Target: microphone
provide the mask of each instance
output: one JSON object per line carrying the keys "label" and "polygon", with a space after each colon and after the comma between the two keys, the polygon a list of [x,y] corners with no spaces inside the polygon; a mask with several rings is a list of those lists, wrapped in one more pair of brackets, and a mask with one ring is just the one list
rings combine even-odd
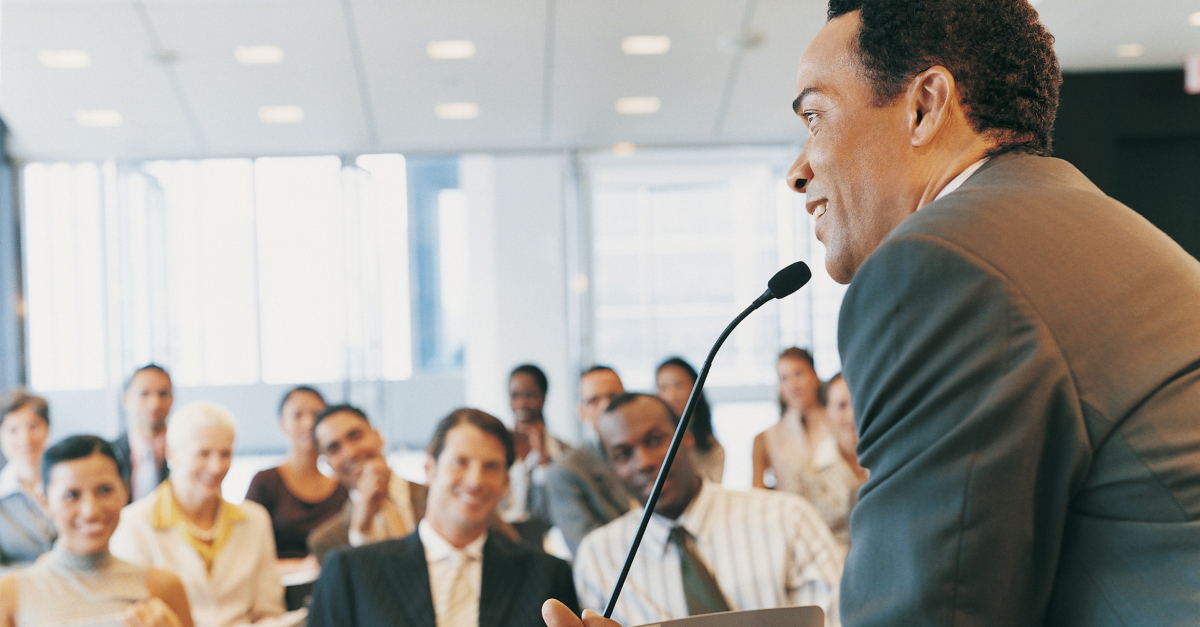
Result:
{"label": "microphone", "polygon": [[751,313],[770,300],[784,298],[795,292],[811,279],[811,271],[803,261],[797,261],[776,273],[768,282],[768,289],[729,324],[714,343],[700,371],[654,485],[645,505],[643,516],[620,574],[615,584],[604,613],[604,618],[611,618],[614,608],[664,485],[666,477],[675,458],[705,382],[715,355],[733,329]]}

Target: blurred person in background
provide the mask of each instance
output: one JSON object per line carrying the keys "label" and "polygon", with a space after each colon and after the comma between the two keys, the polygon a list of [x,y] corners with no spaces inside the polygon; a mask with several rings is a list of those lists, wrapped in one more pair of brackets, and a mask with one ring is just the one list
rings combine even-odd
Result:
{"label": "blurred person in background", "polygon": [[45,452],[42,468],[46,506],[60,535],[52,550],[33,565],[0,579],[0,626],[97,625],[124,625],[128,627],[193,627],[184,586],[173,572],[133,565],[115,558],[109,551],[109,541],[129,497],[111,444],[93,435],[77,435],[66,438]]}
{"label": "blurred person in background", "polygon": [[850,513],[857,500],[858,488],[867,480],[867,471],[859,464],[855,450],[857,439],[849,390],[840,372],[832,378],[827,385],[826,415],[833,437],[825,440],[817,446],[808,465],[801,468],[798,485],[799,493],[811,502],[843,548],[848,548],[850,541],[849,519]]}
{"label": "blurred person in background", "polygon": [[41,498],[42,490],[41,460],[49,432],[49,408],[45,400],[20,388],[7,394],[0,409],[0,448],[8,462],[0,472],[0,569],[9,569],[26,565],[51,548],[55,538],[54,527],[46,512]]}
{"label": "blurred person in background", "polygon": [[573,450],[549,433],[546,426],[543,410],[548,390],[548,381],[543,371],[534,364],[523,364],[515,368],[510,374],[508,385],[510,404],[514,417],[513,433],[516,449],[516,458],[510,469],[510,490],[502,506],[502,517],[514,526],[526,541],[541,546],[542,539],[551,526],[547,475],[549,465]]}
{"label": "blurred person in background", "polygon": [[[284,613],[284,596],[276,565],[276,554],[270,518],[263,506],[249,501],[236,506],[222,499],[221,484],[231,464],[235,429],[233,418],[226,409],[213,403],[199,402],[185,406],[172,415],[167,434],[167,456],[173,472],[154,492],[126,507],[111,541],[112,554],[131,563],[171,570],[181,576],[197,627],[230,627],[272,619]],[[303,621],[303,609],[294,619]],[[272,624],[290,624],[283,620]]]}
{"label": "blurred person in background", "polygon": [[318,453],[312,434],[316,416],[327,408],[323,398],[313,387],[299,386],[288,391],[281,400],[279,411],[279,426],[289,442],[287,455],[281,465],[257,473],[252,480],[246,494],[246,499],[264,505],[271,517],[278,558],[286,560],[309,556],[307,537],[314,529],[340,511],[349,498],[349,491],[335,479],[322,474],[317,465]]}
{"label": "blurred person in background", "polygon": [[[795,347],[783,350],[778,359],[780,421],[755,437],[753,445],[753,486],[760,488],[770,487],[800,494],[802,487],[800,483],[802,472],[807,469],[818,447],[836,447],[820,396],[821,382],[816,373],[812,356],[805,350]],[[768,482],[768,473],[775,479],[773,484]]]}
{"label": "blurred person in background", "polygon": [[406,536],[413,531],[424,513],[426,494],[425,486],[405,480],[394,473],[387,464],[384,453],[385,443],[380,433],[371,425],[364,411],[350,404],[333,405],[318,414],[311,434],[319,453],[324,456],[339,481],[349,492],[350,496],[339,512],[312,531],[307,540],[309,549],[320,564],[333,549],[371,543]]}
{"label": "blurred person in background", "polygon": [[166,424],[173,402],[173,387],[171,377],[165,369],[155,364],[148,364],[135,371],[126,384],[122,398],[127,423],[125,431],[111,443],[117,455],[123,477],[130,488],[130,500],[137,500],[151,493],[170,474],[165,455],[166,439]]}
{"label": "blurred person in background", "polygon": [[[706,479],[718,483],[722,481],[725,459],[725,451],[713,432],[711,407],[701,391],[687,429],[695,440],[694,455],[699,470]],[[664,400],[676,415],[682,418],[688,400],[699,376],[692,366],[680,357],[671,357],[661,362],[656,371],[656,381],[657,395]]]}

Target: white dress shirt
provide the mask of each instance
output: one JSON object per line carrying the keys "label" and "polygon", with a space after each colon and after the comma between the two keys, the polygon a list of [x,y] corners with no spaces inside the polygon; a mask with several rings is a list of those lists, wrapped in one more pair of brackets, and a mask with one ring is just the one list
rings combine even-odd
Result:
{"label": "white dress shirt", "polygon": [[936,196],[934,200],[937,200],[951,193],[956,190],[973,174],[990,159],[986,157],[969,166],[962,172],[949,182]]}
{"label": "white dress shirt", "polygon": [[[482,581],[483,546],[488,536],[486,531],[462,549],[455,548],[423,519],[418,525],[417,531],[425,552],[437,627],[478,627],[479,603]],[[466,560],[461,575],[466,587],[466,593],[461,595],[458,603],[452,605],[451,600],[456,579],[460,576],[458,568],[460,560]]]}
{"label": "white dress shirt", "polygon": [[[734,611],[801,605],[818,605],[826,612],[826,625],[839,625],[836,612],[842,555],[831,534],[812,506],[796,495],[756,489],[748,492],[730,491],[705,480],[700,492],[676,522],[657,514],[652,517],[612,617],[623,625],[640,625],[688,616],[680,571],[678,548],[667,540],[672,526],[681,525],[693,536],[697,553],[707,564]],[[601,611],[619,574],[644,511],[639,507],[587,535],[579,546],[574,567],[576,587],[583,607]]]}

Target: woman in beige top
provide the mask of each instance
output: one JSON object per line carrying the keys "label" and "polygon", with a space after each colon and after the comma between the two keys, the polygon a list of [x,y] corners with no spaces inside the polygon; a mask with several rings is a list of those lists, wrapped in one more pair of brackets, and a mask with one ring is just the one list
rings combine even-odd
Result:
{"label": "woman in beige top", "polygon": [[[771,488],[800,493],[800,476],[809,465],[814,452],[825,440],[833,437],[820,396],[821,383],[816,373],[811,355],[803,349],[794,347],[783,350],[776,365],[779,378],[779,401],[782,414],[779,422],[756,436],[753,445],[753,486],[760,488]],[[773,483],[767,480],[773,476]]]}
{"label": "woman in beige top", "polygon": [[112,447],[103,439],[90,435],[70,436],[46,451],[41,462],[46,508],[59,534],[53,549],[33,565],[0,579],[0,627],[18,627],[56,625],[122,625],[126,627],[193,627],[188,601],[179,578],[168,571],[135,566],[111,556],[108,545],[128,496]]}

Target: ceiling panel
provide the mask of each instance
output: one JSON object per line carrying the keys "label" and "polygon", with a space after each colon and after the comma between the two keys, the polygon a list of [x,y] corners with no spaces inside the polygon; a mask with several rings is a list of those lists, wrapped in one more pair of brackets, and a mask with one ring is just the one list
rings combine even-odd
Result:
{"label": "ceiling panel", "polygon": [[[538,146],[541,142],[546,1],[491,2],[479,0],[449,0],[434,2],[426,0],[354,1],[353,8],[365,61],[366,75],[383,147],[424,150]],[[425,49],[431,40],[463,39],[475,42],[476,54],[472,59],[430,60]],[[440,120],[434,116],[435,105],[445,102],[475,102],[481,109],[476,120]]]}
{"label": "ceiling panel", "polygon": [[[624,141],[673,144],[712,140],[712,132],[733,58],[718,49],[719,36],[739,29],[747,3],[718,0],[661,0],[654,2],[619,0],[601,3],[584,0],[564,0],[557,5],[553,127],[550,134],[554,142],[587,146]],[[671,39],[670,51],[665,55],[627,56],[620,49],[622,38],[637,35],[668,35]],[[644,115],[620,115],[614,110],[617,98],[655,96],[662,102],[659,113]]]}
{"label": "ceiling panel", "polygon": [[825,2],[818,0],[759,0],[752,24],[752,30],[762,36],[764,44],[742,55],[737,81],[731,92],[729,111],[724,120],[721,137],[733,141],[781,142],[792,141],[799,143],[807,132],[791,108],[796,90],[796,75],[799,59],[808,43],[825,23]]}
{"label": "ceiling panel", "polygon": [[[799,142],[802,130],[789,109],[798,57],[825,20],[823,0],[503,0],[5,0],[0,43],[0,111],[12,132],[11,152],[22,159],[124,159],[305,154],[351,154],[381,150],[434,152],[587,148],[628,140],[645,146]],[[1036,5],[1056,40],[1065,71],[1179,67],[1187,54],[1200,52],[1200,27],[1188,25],[1188,15],[1200,10],[1197,0],[1039,0]],[[668,34],[672,49],[662,56],[630,57],[619,51],[623,36]],[[470,39],[478,49],[473,59],[437,62],[426,57],[425,44],[439,39]],[[87,50],[92,66],[79,70],[48,70],[38,62],[38,51],[67,48]],[[286,57],[280,65],[242,66],[233,60],[234,45],[280,45]],[[117,128],[83,128],[74,121],[77,109],[119,109],[125,122]],[[721,50],[718,39],[741,31],[744,19],[763,42],[736,58]],[[478,102],[481,116],[469,121],[439,121],[432,113],[437,102]],[[634,116],[616,114],[615,100],[625,96],[657,96],[663,105],[657,114]],[[306,116],[299,124],[263,124],[256,115],[262,105],[299,105]],[[1138,58],[1117,58],[1115,47],[1139,42],[1146,51]],[[173,63],[160,64],[152,53],[161,48],[172,53]]]}
{"label": "ceiling panel", "polygon": [[[286,2],[157,2],[146,5],[152,26],[165,48],[179,53],[175,67],[186,98],[199,123],[210,151],[215,154],[259,154],[263,145],[272,148],[260,154],[288,154],[311,152],[342,154],[369,150],[373,148],[354,70],[351,47],[340,3],[335,0],[309,0]],[[244,65],[235,60],[234,49],[240,45],[275,45],[283,49],[284,59],[280,64]],[[303,122],[267,125],[257,117],[260,106],[299,105],[305,113]]]}
{"label": "ceiling panel", "polygon": [[[31,158],[97,158],[168,151],[174,154],[194,153],[202,149],[162,67],[149,57],[152,47],[132,2],[73,3],[49,2],[5,5],[0,40],[0,109],[12,132],[12,152]],[[92,65],[84,69],[47,69],[37,60],[40,50],[81,49],[88,52]],[[78,109],[117,109],[125,121],[117,128],[86,128],[76,124],[75,115]]]}

